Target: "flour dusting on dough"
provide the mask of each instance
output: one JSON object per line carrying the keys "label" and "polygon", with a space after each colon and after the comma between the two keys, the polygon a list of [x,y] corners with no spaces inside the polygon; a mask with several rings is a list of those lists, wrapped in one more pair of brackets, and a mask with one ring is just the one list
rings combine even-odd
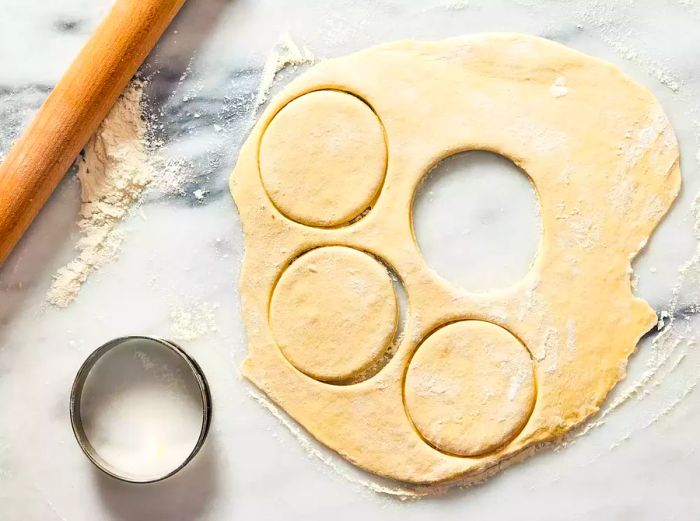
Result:
{"label": "flour dusting on dough", "polygon": [[549,88],[549,92],[553,97],[558,98],[562,97],[568,94],[569,90],[566,84],[566,78],[563,76],[559,76]]}
{"label": "flour dusting on dough", "polygon": [[540,352],[538,361],[542,362],[542,366],[545,372],[551,373],[557,370],[558,366],[558,362],[560,345],[560,334],[558,330],[554,328],[548,328],[544,334],[543,345],[543,352]]}
{"label": "flour dusting on dough", "polygon": [[509,401],[514,401],[518,395],[529,374],[527,370],[523,367],[519,367],[511,378],[507,396]]}
{"label": "flour dusting on dough", "polygon": [[609,202],[621,215],[625,215],[629,211],[632,201],[634,186],[631,178],[627,176],[621,176],[621,177],[607,196]]}
{"label": "flour dusting on dough", "polygon": [[452,397],[458,396],[461,387],[461,383],[452,379],[441,378],[437,375],[430,373],[426,373],[414,378],[416,393],[416,395],[430,397],[434,395],[444,395]]}
{"label": "flour dusting on dough", "polygon": [[540,282],[540,278],[538,274],[529,279],[526,287],[525,298],[521,300],[518,312],[518,320],[523,321],[527,315],[531,312],[536,303],[536,294],[535,292]]}
{"label": "flour dusting on dough", "polygon": [[450,0],[443,5],[443,8],[447,10],[461,10],[469,6],[469,0]]}
{"label": "flour dusting on dough", "polygon": [[569,319],[566,324],[567,334],[567,340],[566,342],[567,350],[570,354],[574,354],[576,351],[576,319]]}

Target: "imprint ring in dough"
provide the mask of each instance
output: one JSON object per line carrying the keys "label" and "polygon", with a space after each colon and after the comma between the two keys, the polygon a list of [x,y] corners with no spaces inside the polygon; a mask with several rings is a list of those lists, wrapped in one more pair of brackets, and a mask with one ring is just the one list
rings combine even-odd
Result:
{"label": "imprint ring in dough", "polygon": [[350,248],[331,246],[312,250],[294,261],[283,273],[272,295],[270,313],[270,326],[277,345],[293,366],[312,377],[326,382],[343,382],[356,377],[379,361],[392,340],[397,325],[397,304],[390,276],[385,267],[369,255]]}
{"label": "imprint ring in dough", "polygon": [[[416,484],[478,479],[592,418],[614,385],[624,377],[628,359],[641,336],[657,322],[652,308],[630,290],[630,264],[674,200],[680,187],[679,148],[668,119],[651,93],[612,65],[541,38],[510,34],[487,34],[435,42],[397,42],[319,63],[290,84],[271,102],[243,146],[230,184],[243,224],[245,251],[240,284],[249,349],[241,372],[321,442],[368,472]],[[529,272],[518,283],[491,293],[471,293],[451,286],[427,266],[414,239],[411,211],[415,190],[430,170],[443,158],[466,150],[486,150],[506,156],[531,177],[539,198],[543,231],[539,252]],[[405,322],[396,336],[395,296],[386,269],[396,274],[408,298]]]}
{"label": "imprint ring in dough", "polygon": [[488,453],[506,444],[521,430],[531,413],[535,396],[535,383],[532,360],[524,346],[507,330],[488,322],[468,320],[447,325],[430,335],[418,348],[408,367],[405,386],[405,401],[407,411],[418,431],[430,444],[446,453],[463,456],[476,456]]}
{"label": "imprint ring in dough", "polygon": [[297,98],[282,108],[266,129],[260,145],[260,171],[263,183],[271,200],[281,213],[293,220],[312,226],[327,227],[341,225],[355,218],[371,205],[383,183],[386,164],[386,149],[382,127],[377,117],[366,104],[354,96],[343,92],[323,90]]}

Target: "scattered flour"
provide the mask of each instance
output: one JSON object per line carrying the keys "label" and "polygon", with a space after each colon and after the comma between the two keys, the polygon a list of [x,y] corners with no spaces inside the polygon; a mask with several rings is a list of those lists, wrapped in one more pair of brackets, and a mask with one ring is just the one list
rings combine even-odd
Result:
{"label": "scattered flour", "polygon": [[549,91],[552,96],[557,98],[562,97],[568,94],[569,90],[566,84],[566,79],[563,75],[556,78],[554,83],[549,87]]}
{"label": "scattered flour", "polygon": [[560,344],[560,335],[558,330],[554,328],[548,328],[545,332],[542,343],[544,347],[536,354],[534,354],[535,358],[540,362],[544,371],[550,373],[555,372],[558,368],[558,363]]}
{"label": "scattered flour", "polygon": [[194,167],[191,162],[184,159],[165,159],[160,152],[159,147],[163,144],[156,143],[152,145],[150,160],[155,167],[152,181],[149,186],[149,190],[151,189],[159,192],[165,195],[186,196],[187,194],[185,187],[194,181]]}
{"label": "scattered flour", "polygon": [[142,116],[143,85],[135,80],[128,86],[86,146],[77,164],[77,173],[81,186],[81,207],[78,225],[81,236],[77,244],[78,256],[56,272],[46,300],[59,307],[66,307],[75,299],[82,285],[91,273],[114,258],[118,253],[122,240],[118,225],[128,214],[131,207],[140,200],[143,190],[151,182],[155,171],[148,159],[148,151],[145,144],[146,124]]}
{"label": "scattered flour", "polygon": [[582,2],[578,8],[578,15],[586,22],[586,26],[596,29],[599,37],[622,57],[645,68],[648,74],[676,94],[681,90],[682,84],[673,72],[650,57],[645,53],[633,47],[630,42],[634,33],[630,31],[628,24],[616,25],[614,17],[616,10],[610,3],[596,0],[589,2]]}
{"label": "scattered flour", "polygon": [[306,434],[302,430],[298,425],[291,420],[282,412],[266,397],[258,391],[248,387],[248,394],[273,415],[297,440],[310,457],[316,458],[325,464],[344,478],[351,482],[365,487],[373,492],[395,497],[401,500],[413,499],[434,493],[435,487],[431,493],[428,488],[424,490],[419,487],[402,487],[382,484],[377,480],[369,480],[360,478],[349,472],[342,470],[333,457],[325,454],[318,448],[318,444]]}
{"label": "scattered flour", "polygon": [[470,5],[468,0],[450,0],[445,3],[442,7],[447,10],[461,10],[466,8]]}
{"label": "scattered flour", "polygon": [[81,205],[78,225],[80,237],[76,247],[78,252],[75,258],[57,271],[46,296],[48,302],[58,307],[65,308],[77,297],[82,285],[92,273],[118,256],[123,237],[118,225],[139,205],[146,188],[157,190],[163,193],[185,195],[184,186],[192,180],[192,165],[181,159],[167,159],[161,152],[162,144],[148,139],[149,123],[144,114],[144,83],[135,79],[127,87],[87,144],[77,162],[77,174],[81,189]]}
{"label": "scattered flour", "polygon": [[217,331],[216,312],[218,305],[212,305],[206,302],[195,301],[184,304],[175,304],[171,305],[169,314],[171,334],[171,338],[178,340],[191,340]]}
{"label": "scattered flour", "polygon": [[261,80],[254,106],[259,107],[267,101],[271,89],[274,83],[276,75],[286,67],[291,66],[295,67],[303,64],[313,64],[316,58],[306,46],[299,46],[293,41],[288,33],[283,33],[280,38],[278,43],[269,54],[263,68]]}
{"label": "scattered flour", "polygon": [[608,43],[623,57],[628,60],[638,64],[646,68],[650,75],[654,77],[663,85],[675,93],[678,93],[681,87],[680,81],[675,78],[663,67],[652,60],[641,57],[638,52],[611,39]]}
{"label": "scattered flour", "polygon": [[[117,255],[122,238],[116,226],[139,200],[145,187],[150,184],[170,192],[180,192],[186,179],[186,163],[170,164],[170,175],[156,175],[145,139],[146,126],[141,116],[142,86],[132,82],[87,146],[83,157],[78,164],[78,175],[82,185],[79,253],[76,259],[59,270],[47,297],[52,304],[65,307],[74,299],[83,283],[91,273]],[[591,422],[584,427],[577,437],[605,424],[608,415],[634,397],[642,399],[652,386],[656,386],[685,359],[683,351],[692,348],[696,341],[694,336],[688,337],[681,318],[675,318],[679,311],[679,294],[689,286],[698,287],[698,278],[689,275],[700,267],[700,248],[682,269],[672,300],[665,313],[668,321],[653,339],[648,370],[640,379],[634,381]],[[668,71],[621,42],[624,38],[606,25],[604,18],[592,8],[582,16],[588,25],[598,29],[603,40],[624,58],[643,66],[651,76],[675,93],[682,92],[683,85]],[[266,60],[255,106],[260,106],[267,100],[277,74],[286,67],[315,62],[315,58],[307,48],[297,46],[286,33]],[[170,314],[173,338],[190,339],[215,331],[214,308],[203,302],[190,306],[172,306]],[[319,451],[316,444],[262,395],[251,391],[254,398],[273,413],[301,442],[307,451],[349,479],[378,492],[406,498],[422,495],[408,489],[387,488],[374,482],[355,478],[337,468],[334,460]],[[685,391],[642,428],[646,428],[670,412],[696,389],[697,379],[690,381]],[[550,95],[558,98],[569,93],[564,77],[559,77],[549,88]],[[566,347],[570,352],[576,349],[576,323],[571,321],[567,325]],[[624,203],[628,187],[620,186],[620,200]],[[450,2],[455,10],[467,2]],[[696,157],[700,164],[700,149]],[[700,306],[691,311],[696,314]],[[681,356],[673,358],[680,350]]]}

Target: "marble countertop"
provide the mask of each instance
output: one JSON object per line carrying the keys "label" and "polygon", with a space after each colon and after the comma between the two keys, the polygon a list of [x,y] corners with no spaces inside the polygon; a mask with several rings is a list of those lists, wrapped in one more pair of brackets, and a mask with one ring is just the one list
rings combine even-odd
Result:
{"label": "marble countertop", "polygon": [[[338,519],[421,519],[438,514],[444,518],[562,520],[693,520],[700,515],[697,475],[700,465],[700,395],[695,386],[700,370],[694,336],[700,327],[695,311],[698,307],[697,235],[693,203],[700,184],[700,73],[697,66],[700,43],[700,4],[685,0],[616,1],[478,0],[372,1],[190,0],[141,70],[149,79],[148,104],[157,116],[167,155],[182,162],[192,175],[179,194],[149,193],[141,206],[121,227],[125,238],[119,257],[91,276],[72,305],[62,310],[45,303],[53,273],[75,255],[80,188],[73,174],[69,174],[0,272],[0,520],[111,520]],[[682,150],[683,190],[676,204],[634,265],[638,294],[650,302],[679,341],[667,352],[654,332],[644,337],[631,361],[627,379],[619,385],[588,433],[555,450],[547,449],[478,486],[410,502],[372,489],[401,485],[376,481],[301,434],[303,442],[251,395],[252,387],[237,374],[246,350],[237,285],[243,250],[240,222],[226,185],[239,149],[259,110],[255,105],[264,64],[271,50],[287,35],[319,59],[342,55],[374,44],[401,39],[434,39],[486,31],[520,32],[540,35],[612,62],[656,94],[675,127]],[[67,416],[68,394],[76,371],[89,352],[110,338],[129,334],[174,336],[173,311],[206,312],[214,327],[182,342],[208,375],[214,401],[214,423],[203,452],[182,473],[162,483],[139,487],[111,480],[94,469],[76,445]],[[110,0],[0,0],[0,158],[7,150],[109,8]],[[529,193],[516,185],[500,191],[494,237],[530,206],[517,203]],[[435,186],[433,196],[459,211],[459,199],[448,197],[455,185]],[[286,68],[276,76],[273,93],[305,68]],[[659,371],[646,379],[649,366],[668,354]],[[615,400],[637,384],[633,398],[617,406]],[[457,240],[465,230],[439,231]]]}

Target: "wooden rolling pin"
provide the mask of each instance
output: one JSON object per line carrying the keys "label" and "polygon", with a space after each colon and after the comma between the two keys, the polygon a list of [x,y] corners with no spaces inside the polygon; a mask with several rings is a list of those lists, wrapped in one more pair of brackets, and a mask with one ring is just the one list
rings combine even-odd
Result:
{"label": "wooden rolling pin", "polygon": [[111,10],[50,94],[26,130],[11,149],[0,167],[0,265],[4,261],[36,216],[80,152],[180,8],[185,0],[116,0]]}

